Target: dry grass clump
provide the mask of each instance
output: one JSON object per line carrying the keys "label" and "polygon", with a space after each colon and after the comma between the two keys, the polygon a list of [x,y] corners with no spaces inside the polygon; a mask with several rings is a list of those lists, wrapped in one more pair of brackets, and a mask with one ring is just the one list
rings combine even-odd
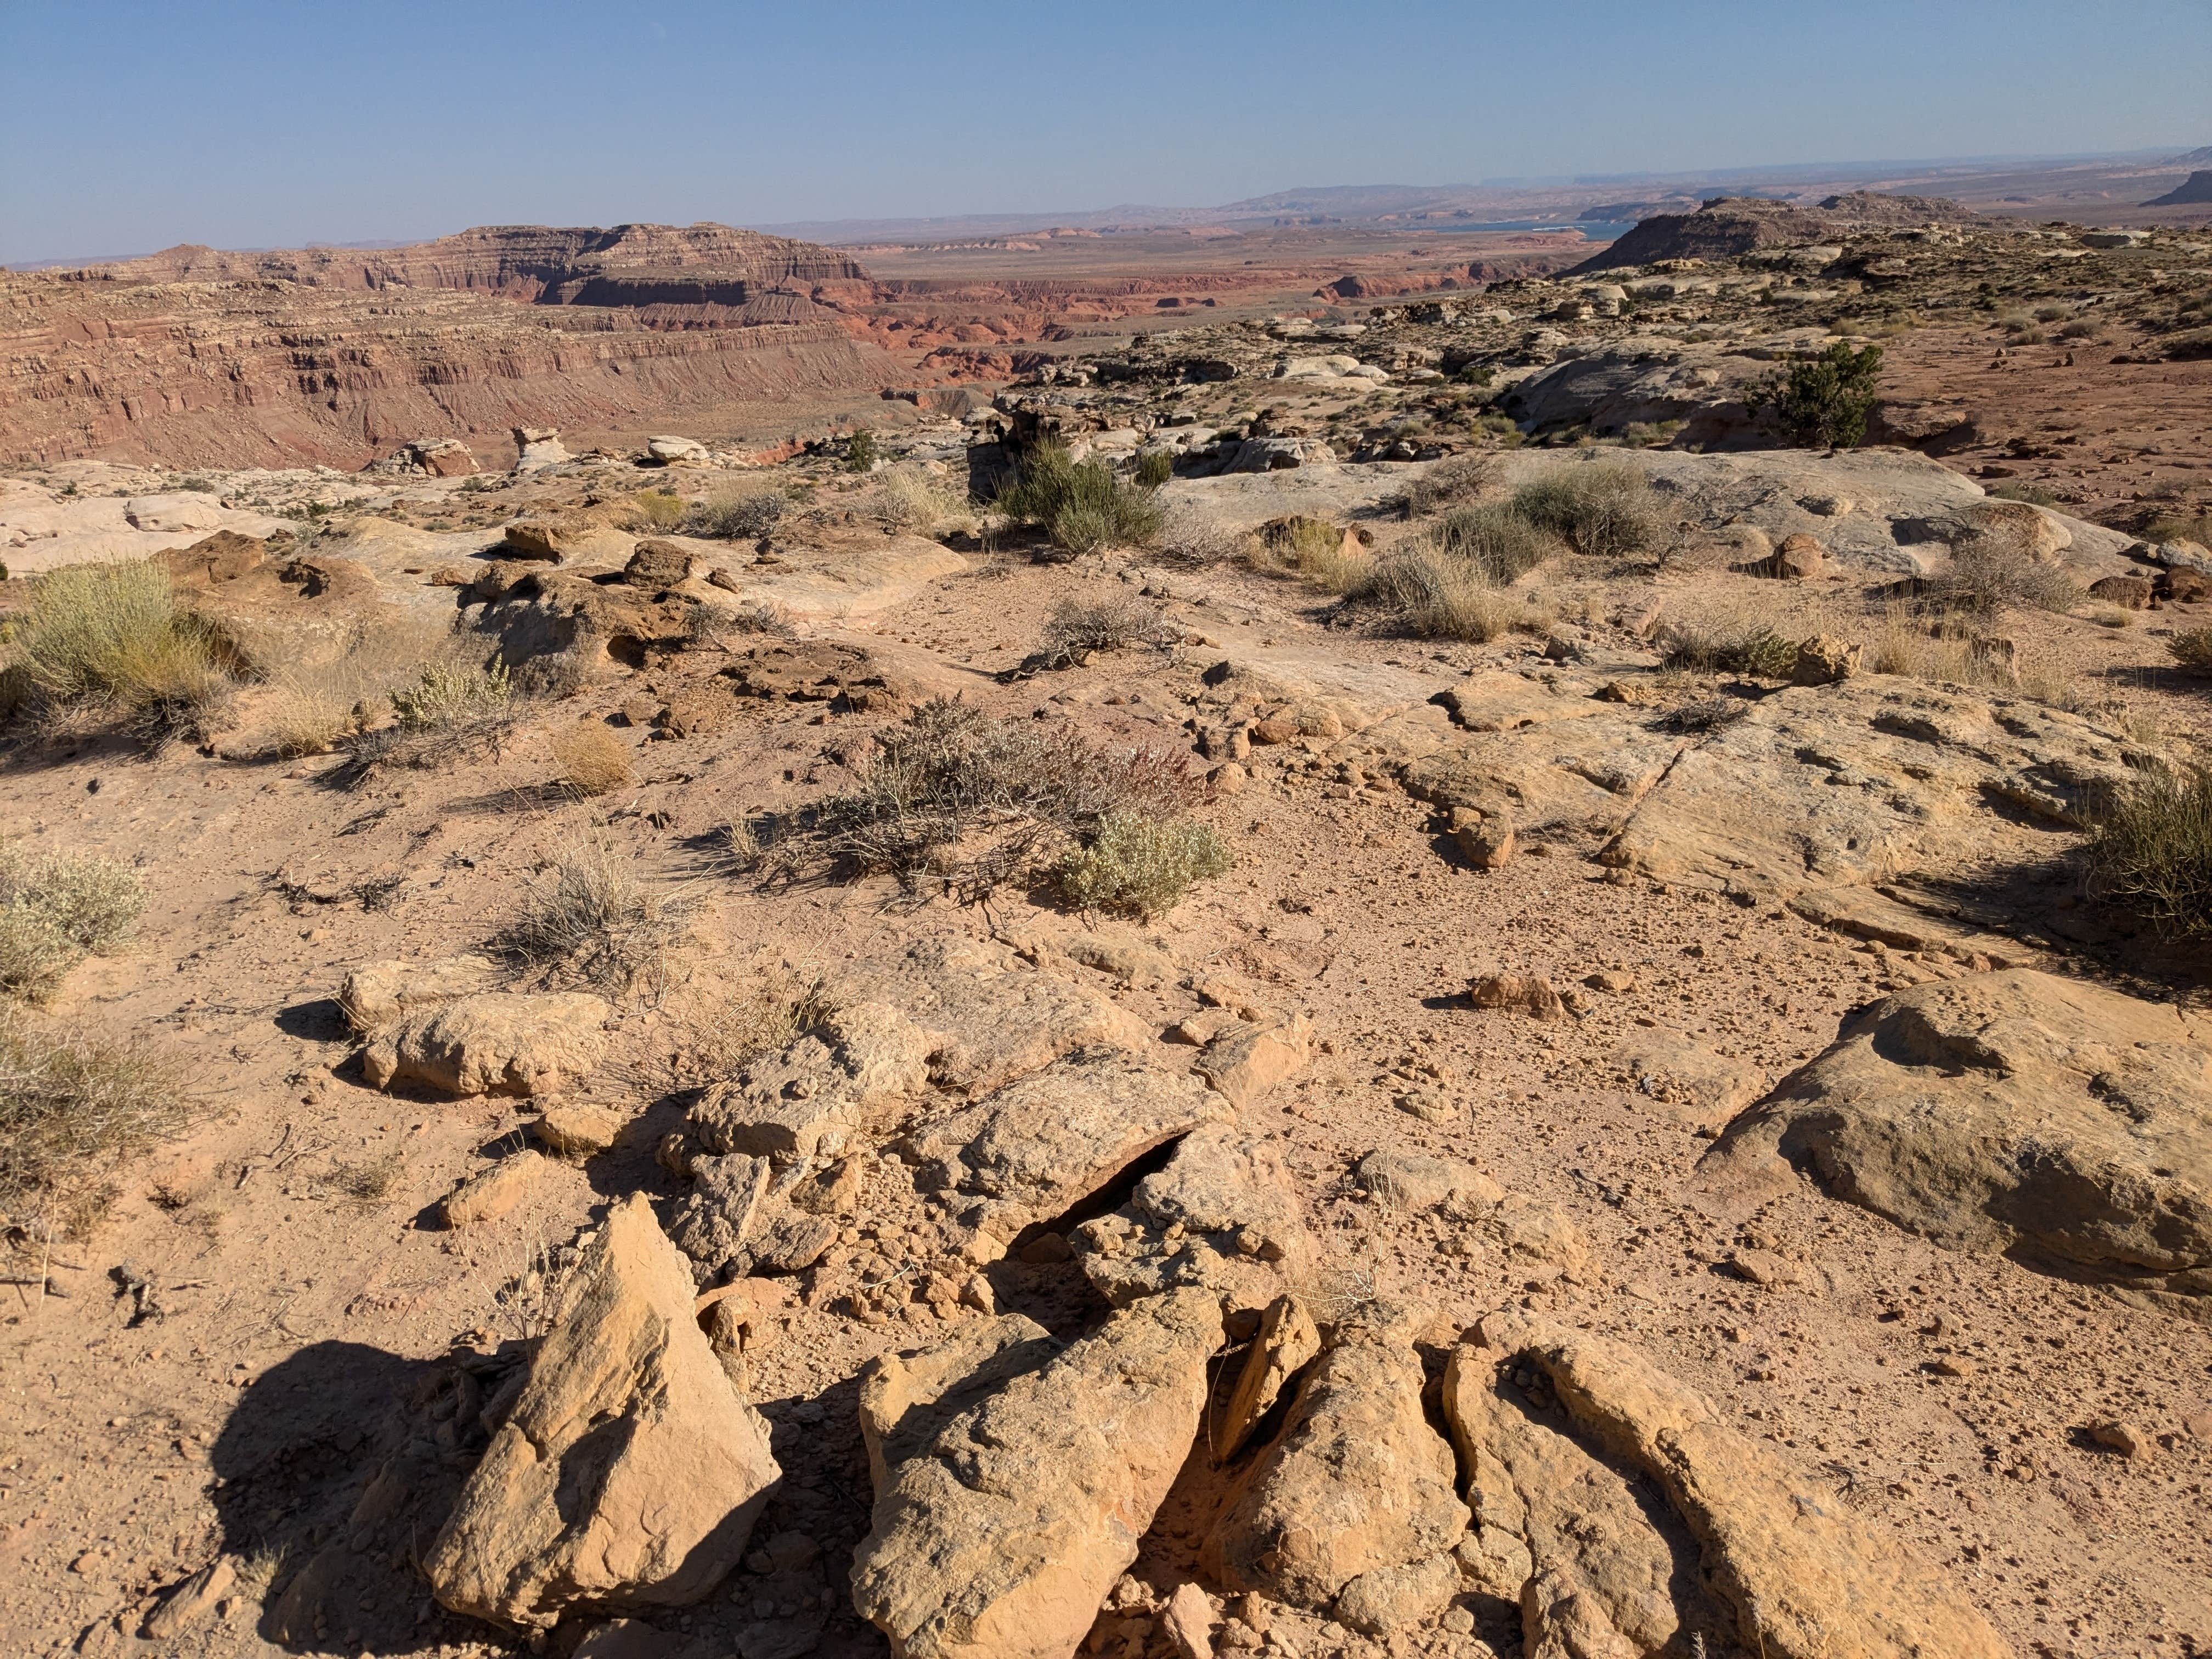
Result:
{"label": "dry grass clump", "polygon": [[135,1156],[181,1128],[190,1115],[190,1098],[174,1066],[137,1044],[103,1042],[77,1032],[42,1029],[19,1014],[0,1011],[0,1210],[45,1222],[44,1231],[86,1231],[113,1191],[110,1175]]}
{"label": "dry grass clump", "polygon": [[1937,635],[1913,623],[1903,607],[1891,606],[1886,613],[1882,628],[1867,645],[1862,664],[1868,672],[1900,675],[1935,683],[1994,688],[2010,687],[2015,681],[2010,663],[1988,641],[1972,635]]}
{"label": "dry grass clump", "polygon": [[1648,480],[1635,466],[1618,462],[1587,461],[1565,466],[1520,487],[1511,499],[1510,510],[1529,523],[1559,537],[1584,556],[1609,558],[1628,557],[1653,549],[1661,540],[1662,520]]}
{"label": "dry grass clump", "polygon": [[143,878],[137,870],[112,860],[62,854],[27,860],[14,848],[0,848],[0,993],[38,1002],[51,997],[70,969],[88,954],[108,954],[129,938],[147,902]]}
{"label": "dry grass clump", "polygon": [[1987,614],[2011,606],[2027,606],[2063,612],[2079,602],[2083,591],[2061,567],[2036,561],[2028,552],[1993,536],[1960,542],[1942,571],[1921,582],[1919,590],[1928,602],[1944,610]]}
{"label": "dry grass clump", "polygon": [[550,742],[552,754],[562,781],[582,796],[597,796],[628,787],[636,781],[629,748],[603,724],[588,720],[553,733]]}
{"label": "dry grass clump", "polygon": [[485,754],[497,755],[512,732],[519,696],[504,665],[495,662],[485,666],[447,660],[421,669],[413,685],[387,694],[395,720],[392,726],[362,732],[352,741],[346,763],[337,770],[336,781],[357,787],[381,768],[429,769]]}
{"label": "dry grass clump", "polygon": [[1158,538],[1164,517],[1152,490],[1123,480],[1102,457],[1076,462],[1065,447],[1046,443],[1031,449],[1021,459],[1014,480],[1001,489],[995,503],[998,510],[1018,521],[1040,526],[1056,545],[1073,556],[1088,553],[1111,545],[1144,548]]}
{"label": "dry grass clump", "polygon": [[1666,668],[1696,674],[1736,673],[1766,678],[1788,678],[1797,660],[1798,643],[1779,629],[1773,620],[1758,610],[1710,605],[1696,613],[1668,616],[1662,621],[1656,639]]}
{"label": "dry grass clump", "polygon": [[1041,645],[1048,656],[1073,659],[1094,653],[1119,650],[1135,644],[1164,647],[1176,643],[1178,636],[1158,610],[1131,594],[1116,593],[1094,600],[1063,599],[1056,604],[1044,630]]}
{"label": "dry grass clump", "polygon": [[1376,563],[1372,556],[1350,544],[1345,531],[1329,520],[1298,514],[1270,522],[1245,541],[1252,553],[1252,562],[1262,568],[1291,573],[1332,593],[1346,594],[1366,581]]}
{"label": "dry grass clump", "polygon": [[1371,570],[1346,596],[1352,604],[1385,609],[1405,631],[1417,637],[1486,642],[1514,628],[1538,627],[1545,618],[1540,608],[1530,605],[1527,596],[1492,585],[1478,566],[1438,554],[1418,544],[1376,560]]}
{"label": "dry grass clump", "polygon": [[873,476],[855,510],[860,515],[884,528],[910,532],[932,538],[977,529],[980,520],[963,486],[918,464],[902,463],[888,467]]}
{"label": "dry grass clump", "polygon": [[1248,533],[1232,531],[1186,501],[1172,501],[1164,506],[1161,527],[1155,542],[1159,554],[1169,562],[1193,565],[1206,565],[1226,562],[1243,556],[1253,544]]}
{"label": "dry grass clump", "polygon": [[755,541],[770,533],[781,518],[787,505],[786,495],[773,486],[763,483],[691,504],[681,517],[681,527],[687,534],[705,538],[733,541]]}
{"label": "dry grass clump", "polygon": [[82,718],[120,727],[151,746],[179,738],[201,741],[222,725],[234,689],[225,666],[228,645],[210,624],[179,608],[167,568],[155,560],[126,560],[59,568],[34,580],[29,609],[14,625],[11,668],[33,709],[56,721]]}
{"label": "dry grass clump", "polygon": [[2177,661],[2186,668],[2200,672],[2212,672],[2212,627],[2200,627],[2177,632],[2168,641],[2168,650]]}
{"label": "dry grass clump", "polygon": [[285,665],[272,673],[251,750],[288,758],[326,753],[362,726],[388,699],[392,692],[419,679],[427,664],[453,651],[449,632],[425,621],[378,618],[357,623],[337,654],[326,659]]}
{"label": "dry grass clump", "polygon": [[494,940],[495,947],[519,963],[542,971],[550,983],[582,984],[657,998],[668,989],[674,951],[688,935],[695,905],[687,896],[640,880],[616,851],[599,842],[576,841],[562,848],[527,886],[518,915]]}
{"label": "dry grass clump", "polygon": [[1072,852],[1059,871],[1059,886],[1069,902],[1080,907],[1115,911],[1148,919],[1171,910],[1195,881],[1219,875],[1231,866],[1230,854],[1210,824],[1186,818],[1157,820],[1133,814],[1109,813],[1100,818],[1089,845]]}
{"label": "dry grass clump", "polygon": [[847,874],[890,873],[910,892],[948,890],[977,894],[1028,872],[1071,840],[1088,842],[1108,816],[1118,814],[1158,821],[1177,817],[1200,793],[1187,758],[1148,750],[1101,750],[1065,723],[997,718],[957,700],[939,698],[923,704],[902,725],[879,735],[880,751],[865,765],[854,789],[823,804],[815,845]]}
{"label": "dry grass clump", "polygon": [[2143,534],[2145,540],[2160,544],[2179,541],[2191,542],[2201,547],[2212,548],[2212,510],[2203,510],[2192,514],[2164,514],[2154,519],[2146,526]]}
{"label": "dry grass clump", "polygon": [[714,1007],[710,1019],[688,1019],[680,1050],[674,1057],[678,1077],[694,1079],[720,1079],[732,1076],[741,1066],[761,1055],[779,1053],[819,1024],[826,1012],[821,980],[805,976],[786,965],[764,975],[753,987]]}
{"label": "dry grass clump", "polygon": [[2092,890],[2098,897],[2139,915],[2164,933],[2184,937],[2212,935],[2212,768],[2186,767],[2152,771],[2112,796],[2100,812],[2096,834],[2084,852]]}
{"label": "dry grass clump", "polygon": [[1408,517],[1424,517],[1474,502],[1494,479],[1496,467],[1488,456],[1472,454],[1449,457],[1438,461],[1407,489],[1403,507]]}
{"label": "dry grass clump", "polygon": [[1558,536],[1513,507],[1476,506],[1456,508],[1429,528],[1427,538],[1438,553],[1475,567],[1488,581],[1501,586],[1533,570],[1562,550]]}
{"label": "dry grass clump", "polygon": [[629,507],[622,514],[624,528],[641,533],[665,533],[683,526],[690,508],[672,488],[658,487],[637,490],[630,495]]}

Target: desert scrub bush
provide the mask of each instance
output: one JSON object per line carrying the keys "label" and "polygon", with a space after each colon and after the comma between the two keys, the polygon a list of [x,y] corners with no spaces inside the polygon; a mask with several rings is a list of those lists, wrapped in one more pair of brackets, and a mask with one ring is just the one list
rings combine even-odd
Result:
{"label": "desert scrub bush", "polygon": [[673,530],[685,522],[690,509],[673,489],[657,487],[634,491],[623,515],[624,527],[643,533],[663,532]]}
{"label": "desert scrub bush", "polygon": [[855,513],[883,528],[908,532],[932,538],[977,528],[977,517],[964,487],[917,464],[899,464],[883,469],[863,491]]}
{"label": "desert scrub bush", "polygon": [[113,1189],[111,1175],[144,1151],[181,1129],[191,1116],[191,1101],[175,1067],[143,1046],[99,1041],[77,1031],[43,1029],[19,1012],[0,1009],[0,1211],[32,1222],[33,1233],[87,1232]]}
{"label": "desert scrub bush", "polygon": [[1513,507],[1492,505],[1461,507],[1448,514],[1427,530],[1429,543],[1438,553],[1474,567],[1488,581],[1503,586],[1538,567],[1561,550],[1561,543],[1553,532]]}
{"label": "desert scrub bush", "polygon": [[1887,606],[1881,627],[1867,645],[1862,663],[1866,672],[1899,675],[1934,683],[1990,688],[2011,687],[2015,682],[2011,663],[1992,642],[1970,635],[1936,634],[1913,620],[1906,606]]}
{"label": "desert scrub bush", "polygon": [[150,744],[175,737],[202,738],[211,732],[227,708],[234,688],[225,667],[226,643],[212,626],[179,608],[168,570],[156,560],[64,566],[35,580],[30,606],[12,629],[13,664],[33,707],[57,716],[80,714],[113,722]]}
{"label": "desert scrub bush", "polygon": [[1756,383],[1745,396],[1746,407],[1753,416],[1771,407],[1785,435],[1802,447],[1832,449],[1856,447],[1863,440],[1877,398],[1884,352],[1876,343],[1856,349],[1839,340],[1819,354],[1800,359]]}
{"label": "desert scrub bush", "polygon": [[459,663],[440,663],[423,667],[412,687],[391,691],[389,697],[398,726],[410,732],[452,732],[487,721],[505,720],[512,713],[514,697],[509,673],[504,664],[495,662],[485,667]]}
{"label": "desert scrub bush", "polygon": [[1087,841],[1104,817],[1115,814],[1160,820],[1179,816],[1200,793],[1186,757],[1142,749],[1103,750],[1065,723],[999,718],[958,700],[940,698],[921,704],[903,724],[879,734],[878,753],[863,764],[854,788],[822,804],[809,842],[780,840],[776,873],[796,875],[802,847],[811,847],[845,875],[892,873],[909,893],[943,890],[977,894],[1030,872],[1071,840]]}
{"label": "desert scrub bush", "polygon": [[872,433],[865,428],[852,433],[847,441],[843,465],[848,471],[864,473],[874,470],[879,457],[878,445]]}
{"label": "desert scrub bush", "polygon": [[390,692],[417,680],[426,665],[454,652],[453,635],[435,625],[411,619],[397,622],[380,619],[356,623],[335,655],[322,659],[283,664],[272,671],[246,750],[252,753],[291,757],[328,753],[387,704]]}
{"label": "desert scrub bush", "polygon": [[688,896],[639,879],[623,857],[602,842],[578,840],[559,848],[526,887],[516,917],[493,939],[494,947],[519,965],[538,970],[549,984],[582,984],[657,999],[669,988],[675,951],[688,936],[696,906]]}
{"label": "desert scrub bush", "polygon": [[1092,653],[1116,651],[1133,645],[1163,647],[1175,643],[1176,635],[1158,610],[1131,594],[1116,593],[1090,601],[1066,598],[1056,604],[1043,631],[1042,644],[1046,653],[1055,658],[1075,659]]}
{"label": "desert scrub bush", "polygon": [[88,954],[107,954],[128,939],[147,902],[143,877],[133,867],[108,859],[56,854],[33,860],[13,848],[0,847],[0,993],[39,1002],[53,994],[70,969]]}
{"label": "desert scrub bush", "polygon": [[2037,561],[2030,553],[1993,537],[1957,543],[1942,570],[1919,583],[1920,594],[1937,609],[1984,614],[2017,605],[2063,612],[2080,601],[2083,591],[2062,567]]}
{"label": "desert scrub bush", "polygon": [[1066,901],[1079,907],[1117,912],[1149,919],[1172,909],[1195,881],[1219,875],[1230,867],[1231,857],[1211,825],[1188,818],[1158,820],[1132,814],[1108,813],[1097,823],[1088,844],[1071,852],[1060,868],[1057,883]]}
{"label": "desert scrub bush", "polygon": [[1291,573],[1332,593],[1346,594],[1364,582],[1373,568],[1373,557],[1358,547],[1347,548],[1346,532],[1331,521],[1309,515],[1297,514],[1273,520],[1261,527],[1251,540],[1252,562],[1260,568]]}
{"label": "desert scrub bush", "polygon": [[1254,543],[1248,533],[1231,530],[1184,501],[1165,506],[1156,544],[1161,556],[1172,562],[1190,565],[1208,565],[1230,562],[1247,555]]}
{"label": "desert scrub bush", "polygon": [[1470,504],[1479,499],[1493,481],[1496,465],[1486,456],[1475,454],[1448,457],[1431,465],[1429,470],[1408,486],[1402,499],[1403,512],[1409,518],[1423,517]]}
{"label": "desert scrub bush", "polygon": [[2212,627],[2200,627],[2177,632],[2167,642],[2167,648],[2176,661],[2185,667],[2200,673],[2212,673]]}
{"label": "desert scrub bush", "polygon": [[485,667],[455,659],[433,663],[419,670],[414,684],[387,693],[395,723],[361,732],[349,743],[346,760],[327,780],[346,788],[358,787],[382,769],[427,769],[486,755],[499,756],[513,730],[520,696],[505,665],[495,661]]}
{"label": "desert scrub bush", "polygon": [[685,533],[702,538],[736,541],[756,541],[769,533],[781,518],[787,504],[786,497],[774,488],[761,488],[693,503],[682,516],[681,526]]}
{"label": "desert scrub bush", "polygon": [[2185,938],[2212,935],[2212,769],[2196,766],[2154,769],[2108,797],[2097,814],[2095,832],[2083,852],[2092,895],[2142,917],[2161,933]]}
{"label": "desert scrub bush", "polygon": [[1174,475],[1174,458],[1170,451],[1155,450],[1140,453],[1132,473],[1133,482],[1140,489],[1150,490],[1157,489],[1170,481]]}
{"label": "desert scrub bush", "polygon": [[1048,444],[1035,447],[1022,457],[1012,482],[1001,489],[994,505],[1009,518],[1041,526],[1054,544],[1070,554],[1083,555],[1109,545],[1147,546],[1159,535],[1164,516],[1152,494],[1121,478],[1104,459],[1073,459],[1064,447]]}
{"label": "desert scrub bush", "polygon": [[1787,678],[1796,663],[1798,645],[1778,629],[1772,620],[1755,611],[1715,606],[1693,614],[1670,616],[1662,620],[1656,638],[1665,668],[1695,674],[1735,673],[1765,678]]}
{"label": "desert scrub bush", "polygon": [[1585,461],[1558,468],[1516,489],[1510,510],[1530,525],[1556,535],[1584,556],[1607,558],[1628,557],[1649,550],[1660,542],[1661,520],[1648,480],[1633,465],[1617,461]]}
{"label": "desert scrub bush", "polygon": [[1536,626],[1540,616],[1522,596],[1495,587],[1475,566],[1447,557],[1417,544],[1376,559],[1371,570],[1346,596],[1352,605],[1378,607],[1389,612],[1406,632],[1418,637],[1486,642],[1516,626]]}
{"label": "desert scrub bush", "polygon": [[2196,513],[2161,514],[2147,523],[2143,533],[2144,538],[2154,543],[2186,541],[2212,549],[2212,509]]}
{"label": "desert scrub bush", "polygon": [[596,720],[585,720],[554,732],[549,743],[561,780],[580,794],[589,797],[607,793],[635,783],[635,775],[629,749],[610,729]]}

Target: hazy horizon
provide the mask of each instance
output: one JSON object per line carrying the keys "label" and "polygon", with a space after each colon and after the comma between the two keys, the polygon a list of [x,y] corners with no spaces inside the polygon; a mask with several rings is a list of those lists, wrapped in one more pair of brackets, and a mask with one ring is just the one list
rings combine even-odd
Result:
{"label": "hazy horizon", "polygon": [[2078,9],[2043,0],[1775,9],[1730,1],[1587,8],[1569,28],[1518,8],[1417,3],[1363,19],[1303,4],[1029,15],[967,3],[917,14],[865,3],[830,13],[672,2],[633,27],[576,4],[549,3],[527,16],[400,3],[360,14],[246,0],[231,6],[17,3],[0,10],[0,264],[119,257],[186,242],[242,248],[410,242],[481,223],[721,222],[776,226],[1095,215],[1124,204],[1176,211],[1393,179],[1663,180],[1802,167],[1845,168],[2182,152],[2207,142],[2201,91],[2212,68],[2212,9],[2190,0],[2141,0],[2106,9],[2086,31]]}

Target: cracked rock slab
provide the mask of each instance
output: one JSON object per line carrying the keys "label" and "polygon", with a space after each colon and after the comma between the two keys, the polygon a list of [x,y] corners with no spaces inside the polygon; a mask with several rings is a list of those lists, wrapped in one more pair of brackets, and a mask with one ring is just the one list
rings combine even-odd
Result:
{"label": "cracked rock slab", "polygon": [[[884,1632],[897,1659],[1070,1659],[1092,1626],[1108,1589],[1136,1559],[1139,1541],[1192,1448],[1207,1394],[1207,1362],[1221,1340],[1220,1311],[1209,1293],[1184,1290],[1125,1309],[1043,1364],[988,1389],[902,1459],[908,1440],[880,1423],[905,1421],[884,1409],[884,1372],[876,1374],[877,1452],[888,1479],[878,1489],[870,1533],[856,1551],[852,1577],[855,1608]],[[981,1347],[998,1355],[1036,1339],[1018,1328],[996,1328]],[[939,1386],[932,1376],[917,1395]]]}
{"label": "cracked rock slab", "polygon": [[438,1601],[450,1609],[520,1629],[548,1629],[572,1609],[629,1610],[690,1604],[705,1596],[742,1558],[756,1516],[781,1474],[769,1451],[766,1425],[727,1377],[693,1316],[694,1283],[683,1257],[661,1233],[642,1194],[617,1204],[572,1275],[513,1411],[498,1429],[423,1565]]}
{"label": "cracked rock slab", "polygon": [[555,1091],[595,1070],[607,1048],[604,1024],[613,1011],[603,999],[582,993],[481,993],[455,998],[405,1016],[370,1044],[362,1055],[363,1079],[378,1090],[410,1083],[457,1096],[497,1094],[525,1097]]}

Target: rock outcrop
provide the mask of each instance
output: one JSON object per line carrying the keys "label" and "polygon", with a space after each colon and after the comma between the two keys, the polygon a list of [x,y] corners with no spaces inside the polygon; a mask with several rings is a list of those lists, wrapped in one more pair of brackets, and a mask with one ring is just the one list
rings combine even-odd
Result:
{"label": "rock outcrop", "polygon": [[524,994],[480,992],[433,1003],[385,1030],[362,1054],[363,1079],[378,1090],[411,1084],[459,1097],[489,1093],[528,1096],[548,1092],[592,1073],[606,1050],[604,1024],[613,1011],[601,998],[581,993]]}
{"label": "rock outcrop", "polygon": [[[871,1530],[854,1556],[854,1604],[889,1638],[896,1659],[1069,1659],[1089,1631],[1108,1589],[1126,1569],[1196,1437],[1207,1390],[1207,1361],[1222,1338],[1218,1304],[1207,1292],[1184,1290],[1117,1311],[1099,1330],[1003,1382],[938,1427],[927,1413],[959,1385],[958,1366],[903,1361],[895,1375],[880,1367],[864,1385],[872,1458],[882,1466]],[[1041,1333],[1003,1322],[988,1341],[964,1348],[981,1364],[997,1364],[1010,1351],[1042,1352]]]}
{"label": "rock outcrop", "polygon": [[2199,1015],[2022,968],[1918,986],[1879,1001],[1851,1020],[1834,1043],[1732,1123],[1703,1164],[1717,1191],[1741,1204],[1777,1189],[1795,1165],[1832,1193],[1917,1231],[1965,1248],[2011,1251],[2201,1318],[2212,1318],[2212,1030]]}
{"label": "rock outcrop", "polygon": [[754,1521],[779,1475],[763,1421],[729,1381],[693,1316],[693,1282],[682,1257],[661,1233],[642,1194],[618,1203],[574,1271],[514,1409],[498,1430],[423,1565],[439,1601],[450,1608],[521,1629],[547,1629],[572,1608],[632,1609],[684,1605],[704,1597],[743,1557]]}

